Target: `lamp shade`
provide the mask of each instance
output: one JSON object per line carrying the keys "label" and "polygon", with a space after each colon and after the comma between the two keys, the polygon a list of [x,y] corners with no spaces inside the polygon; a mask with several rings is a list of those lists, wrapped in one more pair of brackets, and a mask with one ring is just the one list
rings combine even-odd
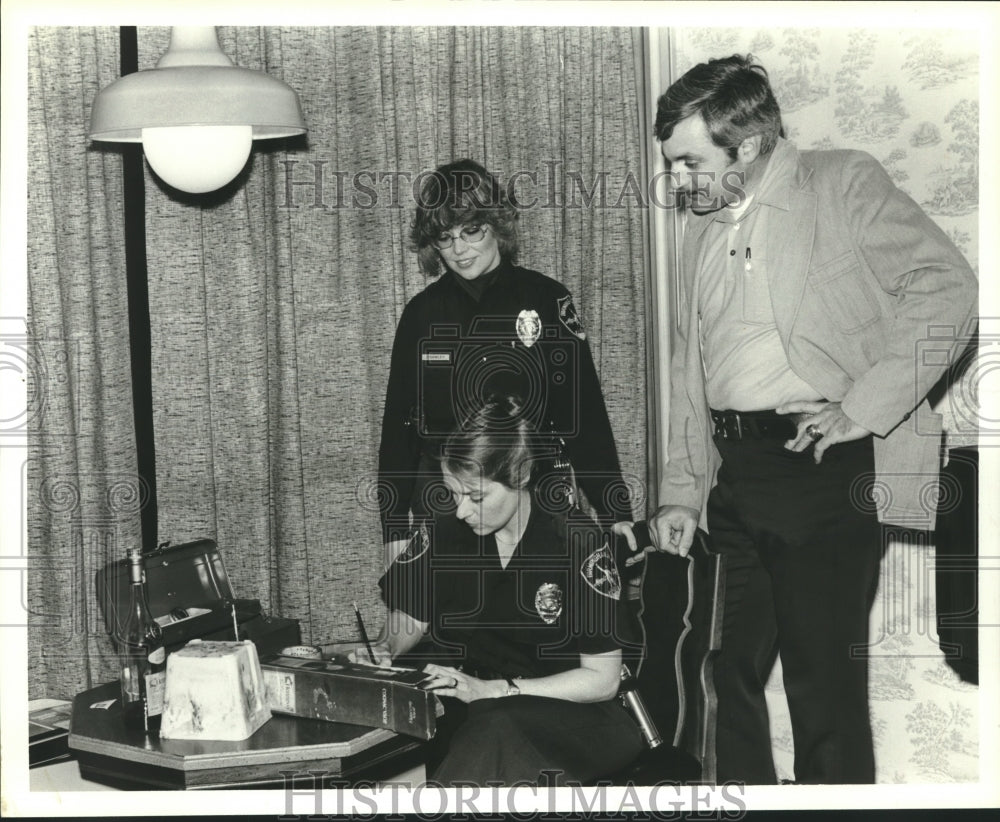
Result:
{"label": "lamp shade", "polygon": [[[92,140],[116,142],[143,142],[143,130],[164,129],[214,127],[214,145],[219,146],[219,127],[249,127],[252,140],[294,136],[307,131],[297,95],[287,84],[264,73],[234,66],[220,49],[214,27],[173,27],[170,46],[155,68],[124,76],[99,92],[93,103],[89,133]],[[197,132],[184,142],[189,146],[175,149],[173,165],[180,165],[198,139]],[[230,178],[204,190],[220,187],[239,173],[249,153],[249,149]],[[151,160],[147,145],[147,156],[157,172],[170,184],[175,185]],[[232,137],[232,145],[244,145],[243,137]],[[197,159],[202,166],[214,165],[203,158]],[[164,141],[161,134],[159,154],[163,155]],[[178,184],[184,190],[196,190]]]}

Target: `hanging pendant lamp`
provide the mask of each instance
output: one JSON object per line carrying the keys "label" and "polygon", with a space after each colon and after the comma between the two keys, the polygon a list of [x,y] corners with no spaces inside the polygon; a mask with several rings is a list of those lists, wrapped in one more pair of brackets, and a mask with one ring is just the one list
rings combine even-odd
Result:
{"label": "hanging pendant lamp", "polygon": [[265,73],[237,67],[221,50],[214,27],[180,27],[172,27],[170,45],[155,68],[126,75],[100,91],[93,102],[89,135],[94,141],[142,143],[146,157],[156,174],[172,187],[191,193],[215,191],[235,178],[246,164],[253,140],[294,136],[307,131],[296,92],[285,83]]}

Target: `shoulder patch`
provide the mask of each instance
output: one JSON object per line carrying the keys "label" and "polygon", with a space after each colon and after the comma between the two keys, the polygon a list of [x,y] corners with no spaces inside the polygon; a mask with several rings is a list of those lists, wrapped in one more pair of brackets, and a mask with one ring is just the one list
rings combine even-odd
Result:
{"label": "shoulder patch", "polygon": [[557,299],[558,312],[559,318],[562,323],[569,331],[582,340],[586,340],[586,333],[569,293]]}
{"label": "shoulder patch", "polygon": [[581,566],[580,573],[587,585],[603,596],[616,600],[620,598],[622,585],[612,553],[606,541],[603,546],[588,556]]}
{"label": "shoulder patch", "polygon": [[423,556],[428,550],[430,546],[430,536],[425,523],[421,523],[418,529],[414,531],[407,546],[398,556],[396,562],[405,563],[413,562]]}

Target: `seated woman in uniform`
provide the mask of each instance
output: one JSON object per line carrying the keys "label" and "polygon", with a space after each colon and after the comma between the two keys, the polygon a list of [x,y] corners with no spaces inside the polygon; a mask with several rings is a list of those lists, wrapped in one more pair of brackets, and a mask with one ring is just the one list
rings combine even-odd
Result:
{"label": "seated woman in uniform", "polygon": [[402,312],[394,338],[380,443],[378,470],[387,565],[404,544],[412,522],[433,518],[433,488],[440,478],[436,457],[442,443],[480,398],[492,393],[522,396],[531,409],[532,422],[561,441],[594,514],[603,522],[630,521],[631,510],[597,373],[583,327],[566,286],[543,274],[517,265],[519,210],[505,187],[479,163],[466,159],[444,165],[424,177],[418,193],[410,239],[423,273],[434,280],[410,299]]}
{"label": "seated woman in uniform", "polygon": [[390,612],[386,628],[372,647],[380,664],[387,664],[412,650],[422,638],[429,637],[435,661],[423,668],[436,676],[430,685],[445,700],[446,714],[439,729],[442,759],[427,772],[430,779],[446,785],[458,782],[560,784],[591,780],[626,766],[644,749],[638,727],[617,698],[624,646],[634,648],[608,534],[579,513],[566,514],[565,506],[549,504],[534,482],[544,471],[536,452],[538,439],[515,398],[487,400],[444,444],[441,463],[443,477],[457,507],[454,515],[440,515],[420,528],[380,582]]}

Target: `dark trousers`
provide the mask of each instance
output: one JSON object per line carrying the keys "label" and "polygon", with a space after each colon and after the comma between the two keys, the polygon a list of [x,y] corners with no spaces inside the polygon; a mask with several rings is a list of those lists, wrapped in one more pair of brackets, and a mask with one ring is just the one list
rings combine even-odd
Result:
{"label": "dark trousers", "polygon": [[636,723],[617,699],[598,703],[580,703],[542,697],[524,695],[504,698],[478,700],[467,705],[446,698],[446,713],[434,743],[441,751],[429,764],[428,778],[441,784],[507,785],[527,784],[545,787],[591,782],[619,771],[633,762],[645,747]]}
{"label": "dark trousers", "polygon": [[876,590],[882,550],[882,534],[871,500],[873,462],[871,438],[832,446],[816,466],[811,448],[802,453],[789,452],[778,439],[716,440],[723,463],[708,502],[708,525],[714,548],[726,556],[726,593],[722,643],[714,668],[718,705],[717,759],[719,783],[732,780],[750,784],[776,783],[764,686],[779,653],[793,732],[796,783],[874,783],[874,759],[868,704],[867,642],[869,614]]}
{"label": "dark trousers", "polygon": [[946,492],[938,514],[934,538],[936,566],[935,579],[938,639],[948,665],[966,682],[978,684],[978,521],[979,493],[978,450],[975,446],[951,449],[948,464],[941,470],[941,483]]}

